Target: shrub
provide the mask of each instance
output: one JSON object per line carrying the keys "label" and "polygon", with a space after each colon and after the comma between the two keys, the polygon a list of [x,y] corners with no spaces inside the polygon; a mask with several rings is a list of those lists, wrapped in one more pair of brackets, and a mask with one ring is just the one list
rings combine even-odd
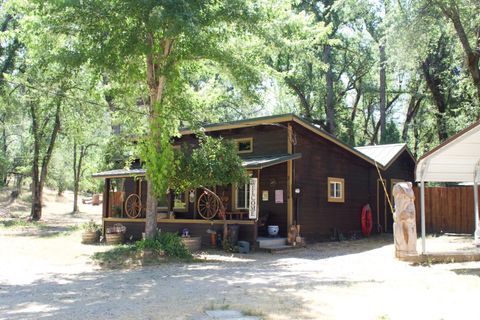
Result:
{"label": "shrub", "polygon": [[156,239],[152,240],[153,239],[145,239],[135,242],[135,245],[136,249],[140,251],[151,250],[157,253],[162,253],[163,249],[163,248],[160,242]]}
{"label": "shrub", "polygon": [[157,236],[156,240],[160,243],[167,256],[175,257],[180,258],[191,258],[191,254],[182,241],[180,236],[174,233],[164,232],[166,233],[161,233]]}
{"label": "shrub", "polygon": [[93,219],[83,224],[82,225],[82,229],[86,232],[100,232],[101,228],[101,226],[94,222]]}

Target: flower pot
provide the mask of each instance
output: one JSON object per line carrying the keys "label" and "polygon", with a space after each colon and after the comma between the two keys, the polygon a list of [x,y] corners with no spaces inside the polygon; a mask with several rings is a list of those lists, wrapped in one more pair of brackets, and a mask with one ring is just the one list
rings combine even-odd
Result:
{"label": "flower pot", "polygon": [[96,231],[84,231],[82,234],[82,243],[85,244],[93,244],[98,242],[99,240],[99,233]]}
{"label": "flower pot", "polygon": [[191,252],[197,251],[201,249],[201,237],[199,236],[197,237],[182,237],[182,241],[187,249]]}
{"label": "flower pot", "polygon": [[107,245],[111,245],[122,244],[124,241],[124,233],[107,233],[106,236],[106,243]]}
{"label": "flower pot", "polygon": [[279,230],[279,226],[277,225],[270,225],[267,227],[269,236],[274,237],[276,237],[278,234]]}

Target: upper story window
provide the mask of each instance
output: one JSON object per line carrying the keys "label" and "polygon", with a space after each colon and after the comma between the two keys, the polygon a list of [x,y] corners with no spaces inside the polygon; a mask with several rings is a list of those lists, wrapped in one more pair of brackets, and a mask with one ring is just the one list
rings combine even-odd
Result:
{"label": "upper story window", "polygon": [[342,204],[345,200],[344,187],[345,187],[344,180],[343,178],[328,177],[328,202],[342,202]]}
{"label": "upper story window", "polygon": [[253,152],[253,138],[249,137],[251,138],[247,138],[237,139],[235,140],[237,148],[237,152],[240,153],[249,153]]}

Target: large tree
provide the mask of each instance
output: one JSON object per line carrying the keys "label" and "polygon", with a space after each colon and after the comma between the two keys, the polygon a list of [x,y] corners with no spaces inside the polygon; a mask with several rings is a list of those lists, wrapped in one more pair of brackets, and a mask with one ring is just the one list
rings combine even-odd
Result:
{"label": "large tree", "polygon": [[168,176],[174,174],[172,166],[173,154],[171,143],[172,136],[177,135],[181,121],[193,121],[197,116],[194,109],[198,103],[194,98],[196,89],[189,84],[190,75],[198,73],[207,62],[218,66],[221,73],[229,75],[232,82],[238,87],[255,92],[255,86],[261,82],[256,68],[262,65],[262,54],[259,44],[266,38],[274,41],[275,37],[269,37],[270,30],[265,28],[265,23],[275,16],[280,17],[289,6],[278,9],[275,4],[243,0],[217,1],[194,1],[190,0],[176,1],[91,1],[52,2],[38,3],[43,15],[49,17],[56,25],[55,31],[61,33],[74,33],[78,38],[77,51],[101,70],[122,78],[134,85],[142,85],[145,89],[146,116],[148,123],[147,137],[143,142],[142,155],[148,174],[149,183],[147,200],[146,229],[147,237],[153,237],[156,229],[156,196],[166,193]]}

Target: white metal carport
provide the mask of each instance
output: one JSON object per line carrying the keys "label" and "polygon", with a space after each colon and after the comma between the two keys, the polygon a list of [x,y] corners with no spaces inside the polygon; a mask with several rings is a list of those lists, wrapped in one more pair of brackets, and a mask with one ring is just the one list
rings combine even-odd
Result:
{"label": "white metal carport", "polygon": [[475,231],[474,236],[476,246],[480,245],[479,211],[478,190],[478,183],[480,176],[480,121],[451,137],[443,143],[421,157],[417,163],[416,170],[416,181],[420,182],[421,194],[420,192],[421,210],[422,255],[425,253],[425,182],[473,182],[475,207],[474,205],[475,225]]}

